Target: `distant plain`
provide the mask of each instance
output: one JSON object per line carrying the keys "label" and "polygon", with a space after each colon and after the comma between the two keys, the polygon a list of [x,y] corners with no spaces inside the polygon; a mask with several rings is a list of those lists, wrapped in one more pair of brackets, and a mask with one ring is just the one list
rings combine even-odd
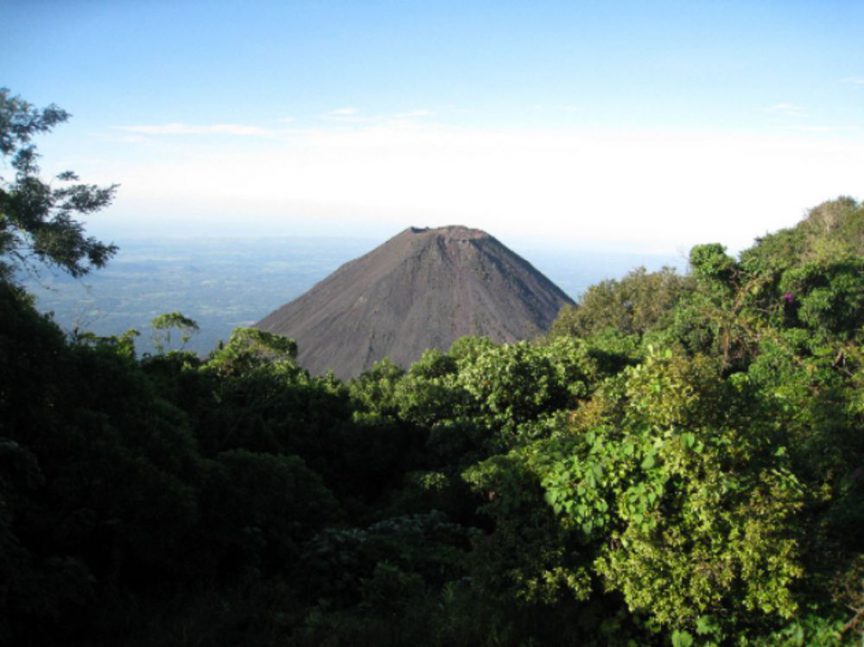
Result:
{"label": "distant plain", "polygon": [[[101,336],[116,335],[134,327],[141,333],[137,345],[139,353],[152,352],[150,320],[160,313],[178,311],[198,322],[200,330],[185,347],[205,356],[236,327],[249,326],[283,304],[293,300],[344,263],[368,252],[383,241],[353,238],[284,237],[265,238],[200,238],[133,239],[116,241],[121,249],[105,269],[95,271],[78,281],[58,272],[42,270],[39,275],[21,277],[26,287],[35,296],[39,310],[51,313],[65,331],[89,331]],[[502,241],[515,250],[575,300],[591,285],[606,279],[619,278],[640,265],[654,271],[665,265],[683,270],[687,264],[682,256],[521,247],[511,241]]]}

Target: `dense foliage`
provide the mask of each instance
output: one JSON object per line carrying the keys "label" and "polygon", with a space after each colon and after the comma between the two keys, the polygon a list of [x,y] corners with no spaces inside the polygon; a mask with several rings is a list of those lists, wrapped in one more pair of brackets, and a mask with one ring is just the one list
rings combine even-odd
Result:
{"label": "dense foliage", "polygon": [[293,341],[251,329],[239,329],[206,359],[173,347],[195,332],[195,322],[175,312],[153,320],[161,352],[138,357],[134,331],[108,338],[64,333],[14,283],[0,281],[0,645],[809,645],[858,644],[864,631],[864,350],[864,206],[846,197],[818,206],[799,226],[766,237],[735,259],[717,244],[693,248],[690,274],[637,272],[591,288],[577,308],[564,312],[547,339],[506,345],[465,337],[446,352],[431,350],[406,371],[385,360],[349,383],[310,375],[296,364]]}
{"label": "dense foliage", "polygon": [[10,179],[0,174],[0,280],[10,280],[14,270],[33,270],[35,261],[44,262],[62,269],[74,276],[82,276],[95,267],[102,267],[116,251],[116,247],[85,236],[82,223],[75,218],[99,211],[110,203],[116,188],[81,184],[77,175],[69,170],[57,175],[51,183],[39,178],[38,153],[32,142],[33,136],[48,132],[69,118],[69,113],[53,105],[41,110],[0,87],[0,172],[4,174],[7,161],[14,174]]}

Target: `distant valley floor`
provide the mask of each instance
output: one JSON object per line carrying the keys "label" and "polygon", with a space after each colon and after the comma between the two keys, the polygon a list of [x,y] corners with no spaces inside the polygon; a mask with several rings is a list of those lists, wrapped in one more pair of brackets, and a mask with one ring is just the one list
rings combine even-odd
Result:
{"label": "distant valley floor", "polygon": [[[53,312],[56,320],[65,330],[88,330],[100,335],[115,335],[133,327],[142,333],[138,345],[139,353],[152,351],[148,322],[159,313],[179,311],[198,322],[200,330],[186,348],[206,355],[237,326],[249,326],[277,307],[297,297],[346,262],[374,248],[380,241],[360,239],[286,237],[263,239],[178,239],[116,240],[121,250],[106,268],[77,281],[66,276],[45,271],[38,277],[25,277],[25,286],[36,297],[39,310]],[[653,271],[667,264],[684,270],[683,257],[539,249],[513,247],[575,300],[589,286],[604,279],[619,278],[640,264]]]}

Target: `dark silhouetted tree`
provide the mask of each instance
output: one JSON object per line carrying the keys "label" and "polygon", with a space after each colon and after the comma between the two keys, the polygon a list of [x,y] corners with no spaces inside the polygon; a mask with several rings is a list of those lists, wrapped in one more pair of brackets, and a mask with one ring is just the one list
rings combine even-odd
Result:
{"label": "dark silhouetted tree", "polygon": [[36,261],[56,266],[76,277],[86,274],[91,268],[104,266],[118,248],[112,244],[106,244],[85,235],[82,223],[75,218],[96,212],[110,204],[117,186],[102,187],[78,183],[78,177],[73,171],[65,171],[54,178],[59,187],[40,178],[39,155],[31,140],[38,134],[49,132],[58,124],[65,122],[71,115],[54,105],[39,110],[17,96],[12,96],[8,89],[0,88],[0,153],[2,157],[1,174],[11,167],[13,177],[0,176],[0,279],[10,281],[15,270],[32,270]]}

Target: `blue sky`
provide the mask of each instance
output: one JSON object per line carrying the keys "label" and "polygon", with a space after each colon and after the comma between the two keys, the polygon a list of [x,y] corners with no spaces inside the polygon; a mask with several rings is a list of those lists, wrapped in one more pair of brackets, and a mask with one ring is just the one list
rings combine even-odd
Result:
{"label": "blue sky", "polygon": [[481,227],[506,240],[529,239],[550,244],[680,252],[695,243],[717,240],[737,250],[764,232],[794,224],[807,208],[843,193],[864,198],[864,51],[862,2],[282,2],[65,2],[0,0],[4,53],[0,61],[0,84],[39,106],[54,102],[72,112],[74,119],[40,142],[46,170],[77,169],[85,180],[122,184],[115,206],[90,223],[95,232],[117,239],[133,235],[307,234],[384,236],[411,225],[465,224]]}

